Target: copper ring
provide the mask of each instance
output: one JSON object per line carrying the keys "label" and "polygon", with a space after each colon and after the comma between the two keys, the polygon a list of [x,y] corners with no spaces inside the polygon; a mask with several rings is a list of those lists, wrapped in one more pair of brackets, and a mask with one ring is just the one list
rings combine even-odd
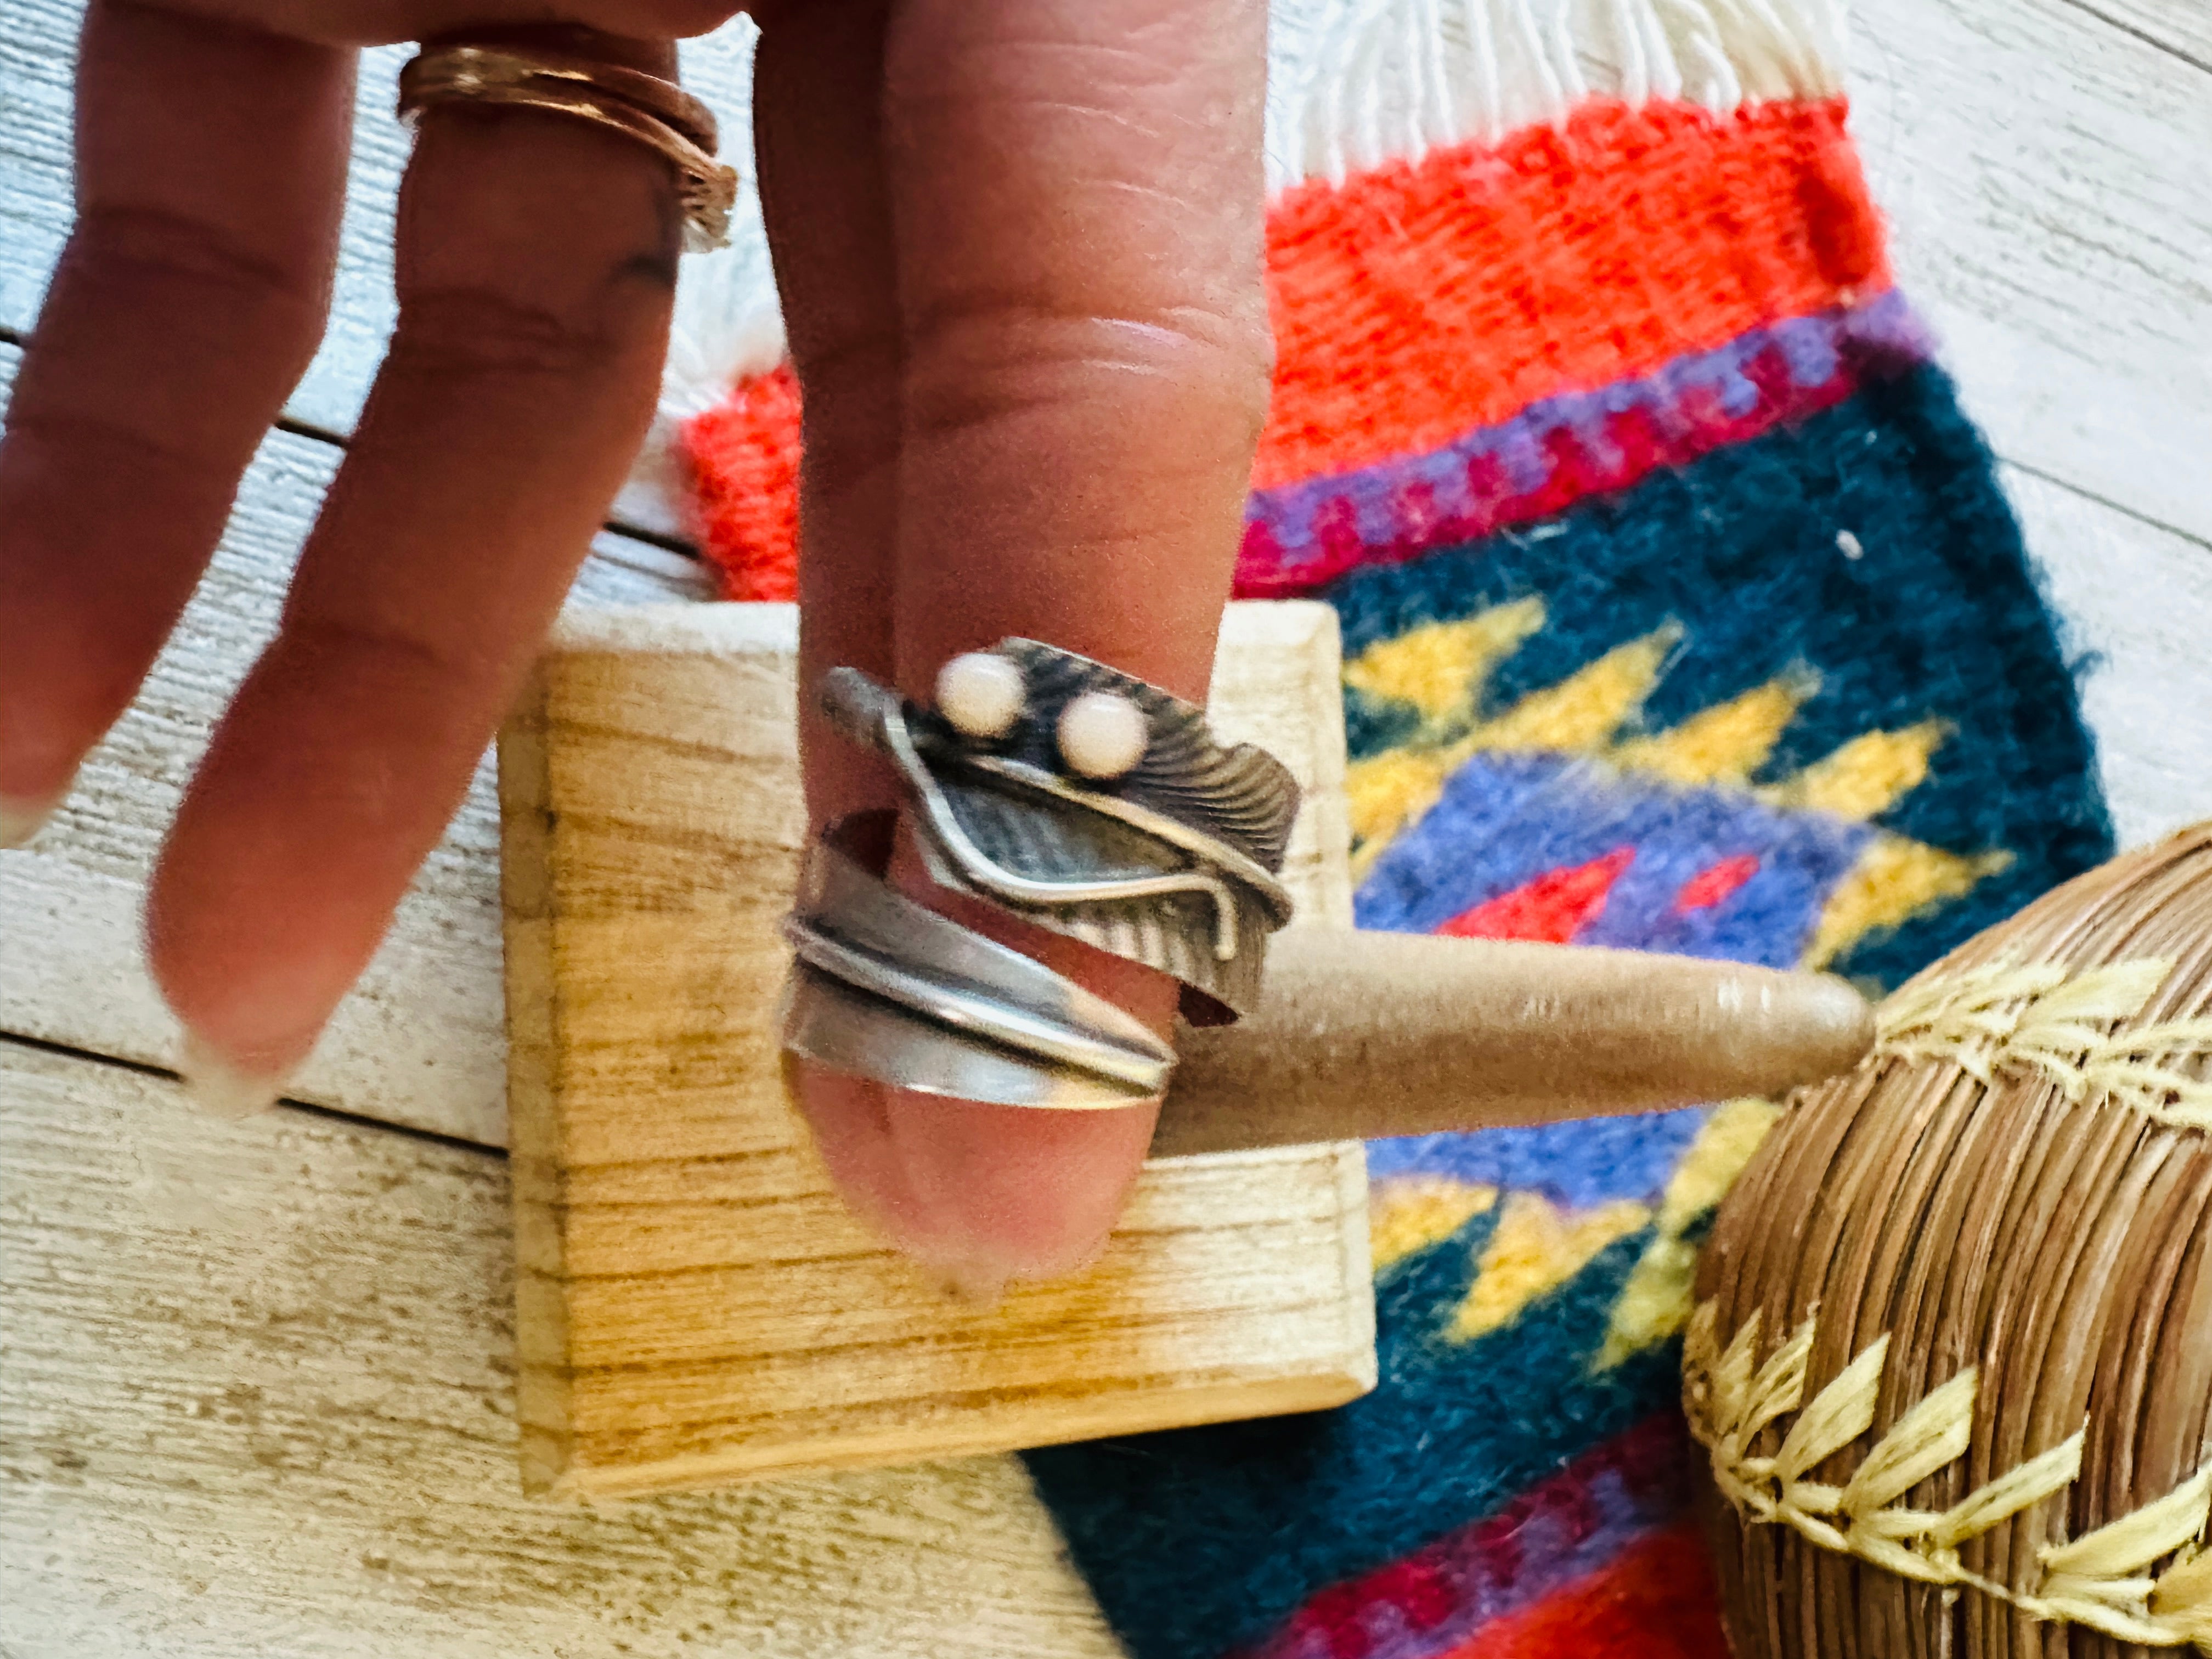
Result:
{"label": "copper ring", "polygon": [[718,125],[708,106],[670,80],[578,54],[533,48],[450,44],[427,47],[403,68],[398,82],[398,113],[410,122],[422,109],[436,103],[470,102],[542,109],[574,117],[641,142],[671,161],[681,179],[687,248],[697,252],[725,246],[737,187],[736,171],[716,160]]}

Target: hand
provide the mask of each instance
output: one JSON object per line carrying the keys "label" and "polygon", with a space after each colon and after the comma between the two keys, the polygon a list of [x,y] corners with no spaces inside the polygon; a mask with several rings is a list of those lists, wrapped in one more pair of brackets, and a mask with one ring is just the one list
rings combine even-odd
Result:
{"label": "hand", "polygon": [[[1269,374],[1260,269],[1265,9],[1259,0],[793,0],[763,6],[755,99],[760,185],[805,409],[802,674],[850,662],[924,696],[945,658],[1018,632],[1085,651],[1194,698],[1204,691]],[[200,1091],[257,1104],[273,1097],[372,954],[413,871],[441,833],[627,470],[653,411],[679,233],[665,163],[618,137],[543,112],[440,106],[427,113],[399,203],[397,332],[342,469],[301,556],[277,637],[240,688],[180,809],[149,899],[153,969],[187,1031]],[[94,0],[79,69],[79,220],[21,373],[0,459],[0,801],[18,825],[52,809],[87,750],[127,703],[210,556],[245,465],[314,349],[324,320],[348,147],[355,47],[546,21],[539,0]],[[1055,1115],[928,1100],[817,1075],[804,1100],[840,1185],[905,1246],[974,1290],[1078,1264],[1103,1237],[1151,1134],[1152,1111]],[[672,39],[723,21],[720,0],[577,0],[561,8],[577,44],[634,67],[672,73]],[[814,823],[895,799],[880,769],[811,723],[802,735]],[[1166,1028],[1175,989],[1158,975],[1027,932],[1017,941]]]}

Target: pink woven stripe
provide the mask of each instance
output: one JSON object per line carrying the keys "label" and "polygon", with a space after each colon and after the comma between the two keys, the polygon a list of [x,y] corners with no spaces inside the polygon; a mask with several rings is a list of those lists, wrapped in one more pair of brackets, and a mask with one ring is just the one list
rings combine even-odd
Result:
{"label": "pink woven stripe", "polygon": [[1435,452],[1395,457],[1359,470],[1253,492],[1236,582],[1243,598],[1280,598],[1311,590],[1362,564],[1400,561],[1554,514],[1586,495],[1627,488],[1658,467],[1677,465],[1844,400],[1868,379],[1929,360],[1932,344],[1900,295],[1892,289],[1861,304],[1758,328],[1716,349],[1682,357],[1647,375],[1540,401],[1504,424],[1475,431]]}

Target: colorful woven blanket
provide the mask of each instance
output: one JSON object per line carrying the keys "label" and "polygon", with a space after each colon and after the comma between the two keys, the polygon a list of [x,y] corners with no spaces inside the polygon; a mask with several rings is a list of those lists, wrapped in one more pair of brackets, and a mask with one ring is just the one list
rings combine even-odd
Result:
{"label": "colorful woven blanket", "polygon": [[[1268,269],[1281,366],[1249,509],[1239,584],[1245,596],[1320,595],[1341,613],[1362,926],[1627,946],[1834,969],[1884,986],[2112,850],[2069,669],[1984,452],[1891,276],[1840,97],[1841,24],[1822,0],[1335,0],[1279,10],[1275,113]],[[1036,1452],[1029,1465],[1113,1624],[1139,1659],[1421,1659],[1723,1653],[1699,1546],[1684,1522],[1688,1476],[1675,1380],[1696,1242],[1775,1109],[1747,1100],[1654,1116],[1377,1144],[1370,1148],[1382,1386],[1339,1412]],[[797,398],[787,369],[767,368],[687,428],[714,550],[737,597],[790,596]]]}

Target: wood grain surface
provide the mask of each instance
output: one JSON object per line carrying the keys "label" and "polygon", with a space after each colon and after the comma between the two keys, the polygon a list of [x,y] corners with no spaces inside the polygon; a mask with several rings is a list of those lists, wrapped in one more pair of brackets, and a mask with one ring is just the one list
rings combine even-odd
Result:
{"label": "wood grain surface", "polygon": [[1966,407],[2005,459],[2191,537],[2212,544],[2212,489],[2201,459],[2212,450],[2212,191],[2203,185],[2203,158],[2212,155],[2212,73],[2065,0],[1860,0],[1853,8],[1854,127],[1876,198],[1891,218],[1899,286],[1935,328]]}
{"label": "wood grain surface", "polygon": [[[138,936],[144,884],[178,799],[223,703],[271,632],[295,555],[342,452],[328,443],[278,432],[264,443],[210,571],[133,707],[87,762],[68,803],[29,849],[0,854],[0,1030],[132,1060],[165,1066],[173,1059],[174,1028],[143,967]],[[378,957],[293,1086],[301,1098],[495,1146],[504,1141],[495,792],[487,762],[453,824],[420,872]],[[607,535],[578,580],[577,596],[609,604],[702,594],[695,562],[653,546]],[[0,410],[19,354],[0,345]]]}
{"label": "wood grain surface", "polygon": [[[790,959],[778,927],[790,907],[805,828],[795,733],[797,617],[791,607],[667,605],[574,614],[558,634],[500,742],[523,1468],[526,1486],[565,1494],[684,1490],[773,1474],[994,1450],[1336,1406],[1373,1387],[1376,1366],[1364,1151],[1352,1142],[1159,1160],[1148,1165],[1099,1263],[1064,1280],[1015,1286],[993,1308],[959,1304],[845,1211],[781,1083],[775,1012]],[[1351,926],[1336,615],[1318,603],[1231,606],[1211,707],[1223,731],[1265,741],[1310,792],[1282,875],[1313,925]]]}
{"label": "wood grain surface", "polygon": [[[186,1118],[165,1085],[107,1064],[0,1048],[0,1651],[9,1659],[615,1654],[1103,1656],[1115,1650],[1015,1466],[1001,1459],[580,1511],[530,1508],[515,1497],[506,1193],[495,1155],[290,1110],[238,1127]],[[2197,0],[1859,0],[1853,82],[1862,146],[1894,222],[1902,280],[1940,327],[1967,404],[1987,426],[2054,600],[2081,646],[2103,653],[2085,693],[2116,815],[2128,842],[2212,811],[2203,639],[2212,636],[2212,419],[2203,123],[2212,105],[2212,16]],[[148,860],[222,695],[245,670],[337,455],[310,434],[272,436],[245,489],[216,574],[143,700],[88,769],[86,792],[32,851],[0,854],[0,1028],[133,1061],[164,1060],[169,1026],[138,966],[137,912]],[[493,815],[488,771],[298,1091],[321,1105],[493,1144],[504,1139]],[[68,99],[76,0],[0,0],[0,342],[27,330],[69,222]],[[392,320],[386,244],[400,135],[384,118],[396,53],[367,70],[332,334],[290,408],[298,424],[335,434],[349,428]],[[611,538],[583,579],[593,594],[642,598],[701,585],[687,562]],[[720,37],[685,49],[695,82],[728,114],[743,91],[743,56]],[[1282,0],[1277,40],[1296,43],[1299,0]]]}
{"label": "wood grain surface", "polygon": [[526,1501],[517,1482],[507,1171],[497,1155],[283,1108],[240,1125],[198,1115],[166,1080],[0,1041],[0,1648],[9,1659],[1109,1659],[1119,1652],[1012,1459],[976,1459],[919,1470],[848,1474],[714,1495],[573,1506]]}

